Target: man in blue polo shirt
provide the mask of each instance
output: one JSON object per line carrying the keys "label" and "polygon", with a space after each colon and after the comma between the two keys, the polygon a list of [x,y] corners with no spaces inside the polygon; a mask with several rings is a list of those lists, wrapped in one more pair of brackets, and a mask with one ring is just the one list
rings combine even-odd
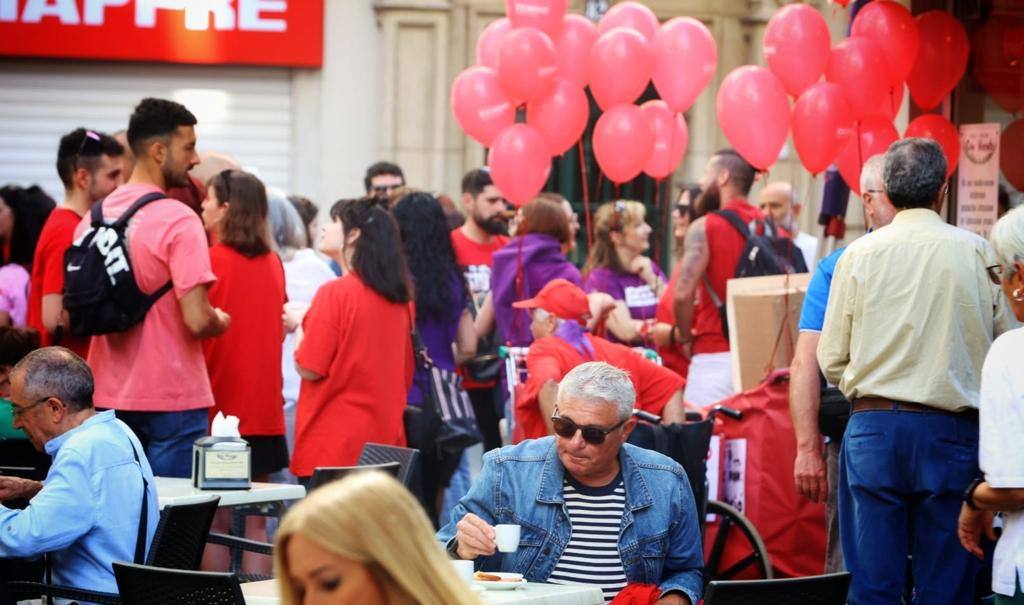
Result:
{"label": "man in blue polo shirt", "polygon": [[[819,414],[823,381],[821,377],[816,355],[835,266],[846,248],[841,248],[820,261],[806,292],[799,323],[799,335],[791,368],[790,405],[798,447],[794,470],[794,477],[797,490],[814,502],[826,501],[828,525],[828,547],[826,557],[826,572],[841,571],[843,567],[839,536],[837,488],[840,440],[829,440],[823,454],[819,429]],[[884,154],[878,154],[869,159],[863,167],[860,180],[861,197],[866,215],[866,222],[874,231],[891,223],[896,211],[883,189]]]}

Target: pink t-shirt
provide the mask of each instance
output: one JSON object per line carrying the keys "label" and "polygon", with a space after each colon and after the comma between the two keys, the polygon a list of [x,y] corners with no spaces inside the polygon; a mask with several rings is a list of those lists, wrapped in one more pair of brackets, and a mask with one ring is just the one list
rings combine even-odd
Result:
{"label": "pink t-shirt", "polygon": [[[132,216],[127,231],[129,254],[138,285],[143,292],[153,293],[170,280],[174,287],[152,306],[143,321],[126,332],[93,337],[87,362],[94,372],[95,384],[94,402],[97,407],[136,411],[177,411],[209,407],[214,403],[200,340],[191,336],[184,324],[178,301],[195,286],[214,282],[206,235],[200,219],[189,207],[175,200],[165,199],[150,203]],[[142,195],[160,190],[153,186],[136,184],[119,186],[103,203],[104,219],[114,220]],[[90,218],[87,214],[74,232],[76,241],[90,228]]]}

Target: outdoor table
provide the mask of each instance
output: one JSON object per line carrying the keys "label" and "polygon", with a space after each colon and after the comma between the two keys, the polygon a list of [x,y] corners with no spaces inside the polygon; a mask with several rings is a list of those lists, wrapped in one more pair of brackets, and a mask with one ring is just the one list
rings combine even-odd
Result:
{"label": "outdoor table", "polygon": [[[605,602],[600,588],[593,586],[572,586],[537,583],[527,583],[524,587],[514,590],[494,591],[490,590],[480,594],[481,601],[486,605],[599,605]],[[276,579],[242,584],[242,590],[247,605],[280,605],[280,600]]]}

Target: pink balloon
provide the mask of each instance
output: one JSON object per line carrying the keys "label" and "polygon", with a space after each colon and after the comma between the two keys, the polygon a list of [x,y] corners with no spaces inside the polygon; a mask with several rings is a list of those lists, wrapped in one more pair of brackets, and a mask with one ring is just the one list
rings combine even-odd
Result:
{"label": "pink balloon", "polygon": [[533,126],[544,135],[549,145],[551,156],[557,156],[563,154],[577,142],[586,128],[589,117],[589,101],[582,89],[568,79],[559,78],[552,93],[546,97],[527,106],[527,124]]}
{"label": "pink balloon", "polygon": [[617,105],[632,103],[642,94],[649,82],[654,62],[652,47],[644,37],[635,31],[619,27],[600,35],[593,47],[588,59],[588,78],[591,91],[600,107],[606,109]]}
{"label": "pink balloon", "polygon": [[514,99],[528,102],[539,99],[550,93],[554,86],[557,72],[557,57],[554,45],[549,37],[537,28],[525,27],[512,30],[507,34],[501,46],[497,71],[500,84],[507,95]]}
{"label": "pink balloon", "polygon": [[477,63],[492,69],[497,69],[498,61],[498,55],[503,41],[505,37],[512,28],[511,22],[506,18],[500,18],[490,23],[481,33],[477,41],[476,48],[476,55]]}
{"label": "pink balloon", "polygon": [[842,177],[852,191],[860,195],[860,177],[862,168],[865,162],[875,155],[886,152],[891,144],[899,139],[899,135],[892,123],[880,117],[868,117],[858,125],[855,134],[847,139],[835,162]]}
{"label": "pink balloon", "polygon": [[719,89],[717,100],[717,117],[725,135],[737,152],[756,168],[766,169],[776,161],[788,136],[790,121],[790,110],[786,91],[776,76],[763,67],[747,65],[733,70],[723,81]]}
{"label": "pink balloon", "polygon": [[849,116],[849,107],[841,89],[838,85],[828,82],[814,83],[800,95],[793,109],[792,120],[792,131],[795,148],[802,163],[809,172],[816,175],[824,170],[833,162],[847,140],[852,134],[853,123]]}
{"label": "pink balloon", "polygon": [[491,146],[494,139],[501,131],[515,122],[516,106],[502,91],[496,73],[490,69],[479,65],[465,70],[456,78],[451,89],[450,102],[454,115],[465,133],[487,147]]}
{"label": "pink balloon", "polygon": [[640,33],[651,43],[658,30],[659,24],[657,17],[648,7],[638,2],[628,1],[616,4],[609,9],[601,19],[598,25],[599,34],[603,34],[617,27],[624,27]]}
{"label": "pink balloon", "polygon": [[639,175],[652,154],[655,138],[650,123],[642,110],[635,105],[623,104],[611,108],[602,114],[595,125],[592,141],[595,157],[604,174],[614,183],[623,183],[632,179]]}
{"label": "pink balloon", "polygon": [[503,130],[496,138],[488,156],[488,166],[495,185],[509,201],[518,207],[533,199],[540,192],[547,181],[551,166],[550,154],[544,136],[535,128],[526,124],[517,123]]}
{"label": "pink balloon", "polygon": [[882,50],[889,65],[889,83],[893,86],[906,81],[916,59],[919,45],[919,33],[917,24],[909,10],[903,6],[890,0],[875,0],[863,6],[852,23],[851,36],[868,38],[876,42]]}
{"label": "pink balloon", "polygon": [[919,137],[931,139],[939,143],[942,148],[947,160],[947,178],[952,175],[958,164],[960,152],[960,139],[958,129],[945,117],[934,114],[923,114],[914,119],[908,126],[904,134],[905,137]]}
{"label": "pink balloon", "polygon": [[563,22],[562,32],[556,42],[556,48],[558,57],[559,75],[584,88],[588,84],[587,69],[587,64],[590,52],[598,36],[597,28],[591,21],[582,15],[571,14],[566,16]]}
{"label": "pink balloon", "polygon": [[812,84],[818,81],[827,67],[831,43],[829,30],[824,18],[818,10],[806,4],[789,4],[778,11],[770,18],[765,32],[763,45],[765,58],[771,71],[778,77],[791,97],[797,97]]}
{"label": "pink balloon", "polygon": [[639,107],[649,121],[654,135],[654,141],[652,153],[642,171],[649,176],[656,179],[663,179],[672,174],[684,157],[688,143],[688,130],[684,117],[680,114],[674,113],[663,100],[650,100]]}
{"label": "pink balloon", "polygon": [[883,51],[874,41],[864,38],[847,38],[832,49],[826,73],[826,80],[837,84],[842,88],[849,104],[853,119],[859,119],[867,117],[875,113],[882,98],[889,90],[889,70]]}
{"label": "pink balloon", "polygon": [[505,0],[506,14],[514,28],[529,27],[538,28],[554,39],[560,34],[568,7],[568,0]]}
{"label": "pink balloon", "polygon": [[652,74],[652,81],[659,95],[673,112],[685,112],[714,77],[717,64],[717,47],[711,32],[699,20],[689,17],[676,17],[663,24],[655,36],[654,43],[655,64]]}
{"label": "pink balloon", "polygon": [[964,74],[967,66],[969,53],[969,41],[963,25],[954,17],[942,10],[931,10],[916,16],[920,37],[918,55],[907,79],[908,87],[913,100],[922,110],[931,110],[938,106],[944,97],[955,88]]}

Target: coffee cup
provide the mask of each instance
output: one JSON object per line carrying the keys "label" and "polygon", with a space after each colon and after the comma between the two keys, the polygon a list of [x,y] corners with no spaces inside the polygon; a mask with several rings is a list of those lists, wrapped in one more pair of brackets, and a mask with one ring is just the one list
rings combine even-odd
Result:
{"label": "coffee cup", "polygon": [[513,524],[500,524],[495,526],[495,541],[499,552],[515,552],[518,548],[521,532],[521,526]]}
{"label": "coffee cup", "polygon": [[470,560],[450,560],[457,573],[460,578],[467,583],[472,584],[474,577],[474,562]]}

